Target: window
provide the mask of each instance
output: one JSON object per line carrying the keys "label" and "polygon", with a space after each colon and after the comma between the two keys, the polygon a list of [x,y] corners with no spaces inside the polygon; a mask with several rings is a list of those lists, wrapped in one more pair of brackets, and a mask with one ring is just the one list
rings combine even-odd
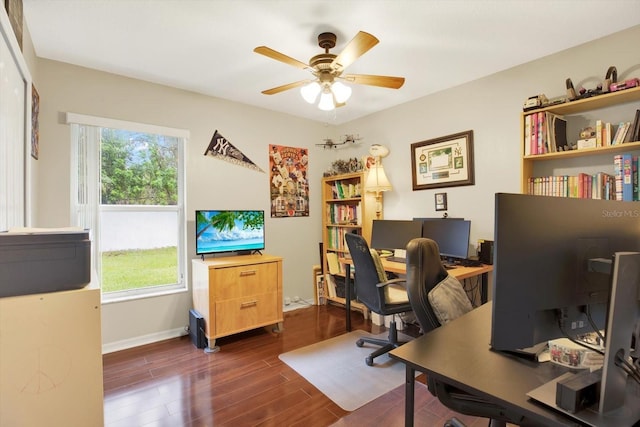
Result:
{"label": "window", "polygon": [[5,13],[0,13],[0,90],[0,231],[4,231],[10,228],[30,225],[29,210],[29,162],[27,157],[27,142],[30,136],[30,114],[31,78]]}
{"label": "window", "polygon": [[101,284],[103,301],[112,301],[154,295],[186,289],[185,271],[184,162],[184,147],[187,131],[78,115],[69,113],[66,121],[71,124],[73,178],[71,215],[74,224],[91,230],[93,263]]}

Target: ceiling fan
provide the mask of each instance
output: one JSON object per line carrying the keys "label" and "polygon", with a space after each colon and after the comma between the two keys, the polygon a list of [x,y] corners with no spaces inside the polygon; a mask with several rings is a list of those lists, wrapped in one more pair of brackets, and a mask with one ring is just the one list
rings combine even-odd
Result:
{"label": "ceiling fan", "polygon": [[404,85],[405,77],[356,74],[343,74],[344,70],[356,60],[379,42],[377,38],[366,32],[360,31],[345,47],[341,53],[337,55],[329,52],[336,44],[337,39],[335,34],[328,32],[321,33],[318,37],[318,45],[326,51],[312,57],[307,64],[265,46],[255,47],[255,52],[284,63],[302,69],[310,71],[315,78],[290,83],[262,91],[263,94],[271,95],[295,88],[300,87],[303,98],[310,103],[314,103],[320,94],[320,100],[318,107],[323,110],[331,110],[344,104],[351,94],[351,88],[341,82],[397,89]]}
{"label": "ceiling fan", "polygon": [[325,149],[339,148],[337,147],[347,144],[354,144],[362,138],[357,135],[348,134],[343,136],[341,142],[336,142],[330,138],[325,138],[322,144],[316,144],[316,146],[322,147]]}

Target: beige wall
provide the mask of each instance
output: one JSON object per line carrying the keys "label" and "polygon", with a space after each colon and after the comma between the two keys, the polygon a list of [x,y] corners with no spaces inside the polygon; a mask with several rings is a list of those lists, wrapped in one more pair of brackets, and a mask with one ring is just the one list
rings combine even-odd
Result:
{"label": "beige wall", "polygon": [[[320,228],[318,183],[326,162],[323,157],[328,155],[315,146],[327,133],[321,124],[206,96],[48,60],[40,59],[38,63],[38,86],[41,98],[41,147],[37,182],[38,196],[37,225],[43,227],[65,226],[69,224],[70,189],[70,131],[63,118],[64,113],[71,112],[190,130],[191,136],[186,149],[187,187],[187,243],[189,259],[195,257],[194,242],[194,210],[203,208],[262,209],[269,212],[268,144],[275,144],[310,148],[309,172],[312,184],[311,203],[312,216],[307,218],[266,219],[266,252],[284,256],[284,295],[313,300],[311,277],[312,265],[318,263],[318,243],[321,238]],[[183,331],[188,322],[188,311],[191,306],[190,293],[103,305],[103,341],[105,345],[124,344],[139,337],[156,338],[169,331]],[[263,173],[231,164],[203,154],[216,129],[262,169]]]}
{"label": "beige wall", "polygon": [[[73,112],[186,129],[192,132],[187,151],[187,203],[189,256],[193,257],[193,211],[198,208],[216,207],[269,209],[267,175],[202,156],[213,132],[217,129],[266,172],[268,143],[310,148],[311,212],[310,218],[266,219],[267,252],[284,256],[284,294],[312,300],[311,265],[318,263],[318,244],[321,234],[319,181],[323,171],[336,159],[363,155],[374,142],[390,147],[390,155],[382,161],[395,189],[385,195],[385,217],[398,219],[416,216],[441,216],[434,209],[434,192],[448,192],[449,215],[472,219],[472,240],[493,237],[493,198],[495,192],[520,192],[520,113],[524,99],[541,92],[550,97],[565,94],[565,78],[571,77],[576,86],[595,87],[595,80],[602,80],[609,65],[616,65],[620,79],[640,75],[637,47],[640,31],[639,26],[597,41],[372,115],[335,128],[328,128],[321,124],[214,98],[47,60],[38,60],[33,79],[41,94],[41,155],[35,177],[37,200],[36,226],[60,226],[69,224],[69,130],[60,117],[64,112]],[[412,191],[409,144],[465,130],[474,130],[475,185],[437,190]],[[174,333],[186,325],[190,294],[179,294],[103,306],[103,343],[107,346],[124,346]],[[342,150],[325,151],[313,145],[327,136],[337,136],[346,133],[357,133],[364,138],[361,146]]]}
{"label": "beige wall", "polygon": [[[448,196],[448,214],[452,217],[464,217],[472,220],[471,239],[472,244],[479,239],[493,239],[494,193],[499,192],[520,192],[520,118],[523,103],[528,97],[542,93],[549,98],[564,95],[566,91],[565,80],[571,78],[576,89],[583,84],[586,88],[593,88],[604,79],[609,66],[616,65],[619,81],[632,77],[640,77],[640,57],[637,46],[640,36],[640,25],[608,37],[525,64],[349,123],[348,128],[370,137],[366,141],[383,143],[390,148],[390,155],[382,161],[394,190],[385,194],[385,218],[396,219],[418,217],[441,216],[435,210],[434,193],[446,192]],[[410,144],[467,130],[474,131],[475,185],[431,190],[412,191]],[[627,116],[617,116],[617,120],[632,120],[636,107],[624,109]],[[611,158],[605,158],[601,167],[613,170]],[[591,168],[600,168],[596,163]]]}

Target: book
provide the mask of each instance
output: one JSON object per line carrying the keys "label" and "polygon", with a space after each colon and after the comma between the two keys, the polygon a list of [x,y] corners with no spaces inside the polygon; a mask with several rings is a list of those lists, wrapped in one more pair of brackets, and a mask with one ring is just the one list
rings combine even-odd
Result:
{"label": "book", "polygon": [[597,121],[596,119],[596,146],[598,147],[602,147],[603,145],[603,137],[602,139],[603,133],[603,125],[602,120],[598,119]]}
{"label": "book", "polygon": [[612,126],[610,122],[606,122],[604,126],[603,146],[609,146],[611,145],[612,135]]}
{"label": "book", "polygon": [[566,119],[562,116],[547,112],[546,115],[548,144],[551,152],[564,151],[567,145]]}
{"label": "book", "polygon": [[338,257],[336,253],[330,252],[329,251],[326,255],[328,265],[329,273],[332,275],[334,275],[342,273],[342,270],[341,265],[338,261]]}
{"label": "book", "polygon": [[633,201],[633,193],[632,170],[632,155],[627,153],[622,154],[622,201]]}
{"label": "book", "polygon": [[633,200],[636,201],[640,200],[639,189],[638,169],[639,163],[638,165],[639,157],[635,155],[633,156],[632,157],[632,174],[633,196]]}
{"label": "book", "polygon": [[613,138],[612,137],[612,141],[611,145],[618,145],[622,143],[627,130],[630,125],[629,122],[620,122],[616,130],[616,132]]}
{"label": "book", "polygon": [[543,112],[539,112],[536,114],[537,118],[536,124],[537,124],[536,130],[536,134],[537,154],[545,154],[545,149],[543,139],[543,121],[545,116]]}
{"label": "book", "polygon": [[538,115],[539,114],[535,113],[531,115],[531,120],[530,143],[530,150],[532,155],[535,155],[540,154],[538,151],[537,139]]}
{"label": "book", "polygon": [[619,201],[623,200],[622,188],[623,174],[623,163],[622,154],[618,154],[614,156],[614,173],[616,186],[615,199]]}
{"label": "book", "polygon": [[531,115],[526,115],[525,117],[524,132],[524,155],[526,156],[531,155],[530,135],[531,131]]}
{"label": "book", "polygon": [[640,140],[640,109],[637,109],[631,126],[630,127],[630,134],[629,141],[632,142],[636,142]]}

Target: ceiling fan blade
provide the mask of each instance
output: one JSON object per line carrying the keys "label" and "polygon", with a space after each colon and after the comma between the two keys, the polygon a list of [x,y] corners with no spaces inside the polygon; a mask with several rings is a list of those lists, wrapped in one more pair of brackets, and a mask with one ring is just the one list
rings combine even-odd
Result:
{"label": "ceiling fan blade", "polygon": [[287,84],[269,89],[262,91],[263,94],[270,95],[279,93],[288,90],[298,87],[304,86],[304,85],[309,83],[313,80],[301,80],[303,81],[299,81]]}
{"label": "ceiling fan blade", "polygon": [[360,31],[346,46],[343,50],[332,62],[331,66],[334,68],[344,69],[377,44],[380,41],[375,37],[368,33]]}
{"label": "ceiling fan blade", "polygon": [[259,46],[254,49],[254,52],[261,54],[268,57],[292,66],[303,69],[307,69],[310,68],[309,65],[288,56],[265,46]]}
{"label": "ceiling fan blade", "polygon": [[405,79],[404,77],[386,76],[373,75],[353,74],[349,74],[339,77],[351,83],[374,86],[382,87],[387,88],[398,89],[403,86]]}

